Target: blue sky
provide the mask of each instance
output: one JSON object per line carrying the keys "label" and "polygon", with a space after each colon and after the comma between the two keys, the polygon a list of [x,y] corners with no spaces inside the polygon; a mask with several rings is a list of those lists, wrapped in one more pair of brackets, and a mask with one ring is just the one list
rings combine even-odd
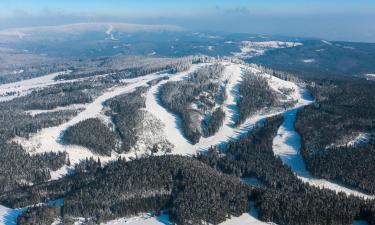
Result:
{"label": "blue sky", "polygon": [[141,23],[164,23],[178,25],[193,29],[206,30],[214,30],[236,32],[278,34],[297,36],[309,36],[340,40],[365,41],[375,42],[375,26],[372,21],[375,21],[375,0],[192,0],[186,1],[178,0],[54,0],[0,0],[0,28],[27,26],[47,25],[91,21],[107,21]]}

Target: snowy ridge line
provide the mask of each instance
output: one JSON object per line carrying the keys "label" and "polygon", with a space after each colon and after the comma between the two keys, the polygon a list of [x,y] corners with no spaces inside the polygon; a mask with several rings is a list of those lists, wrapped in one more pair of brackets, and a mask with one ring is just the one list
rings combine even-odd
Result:
{"label": "snowy ridge line", "polygon": [[297,132],[294,127],[294,123],[296,119],[297,111],[303,107],[299,108],[293,109],[284,113],[284,122],[279,129],[276,136],[273,141],[273,150],[275,155],[280,157],[283,163],[291,168],[295,175],[304,182],[316,187],[322,188],[329,189],[338,193],[342,192],[348,195],[352,195],[358,197],[366,199],[375,199],[375,195],[369,195],[355,189],[347,187],[344,185],[337,183],[324,179],[320,179],[315,177],[308,171],[306,167],[303,159],[301,155],[300,156],[301,142],[300,136]]}

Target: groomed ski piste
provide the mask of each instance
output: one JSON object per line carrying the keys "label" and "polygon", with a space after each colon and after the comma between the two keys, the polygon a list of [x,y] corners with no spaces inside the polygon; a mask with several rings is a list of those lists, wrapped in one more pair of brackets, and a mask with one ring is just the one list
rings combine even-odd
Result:
{"label": "groomed ski piste", "polygon": [[[159,90],[162,85],[169,81],[178,81],[184,79],[191,73],[210,63],[195,64],[187,71],[174,74],[162,74],[162,76],[168,76],[170,80],[163,80],[149,89],[146,96],[146,110],[164,124],[163,132],[168,141],[175,146],[171,154],[186,155],[191,156],[212,146],[225,144],[242,136],[250,131],[267,118],[279,114],[284,114],[285,120],[284,124],[279,128],[278,133],[273,142],[273,148],[275,155],[279,156],[286,165],[290,166],[297,176],[304,181],[312,185],[369,199],[374,197],[326,180],[314,178],[306,169],[302,158],[299,153],[300,143],[300,138],[294,129],[294,121],[298,110],[313,102],[308,92],[293,82],[283,80],[273,76],[263,73],[256,68],[245,65],[222,61],[225,68],[224,76],[228,83],[225,90],[227,95],[223,109],[226,115],[223,125],[215,135],[205,138],[201,138],[197,144],[193,145],[183,136],[180,124],[180,118],[169,111],[160,102]],[[84,109],[80,113],[67,122],[55,127],[44,128],[28,139],[20,138],[14,139],[31,154],[36,154],[53,151],[58,152],[67,152],[72,165],[91,157],[100,159],[102,163],[115,160],[119,157],[134,158],[143,156],[136,153],[118,154],[114,153],[109,157],[101,156],[94,154],[87,148],[73,145],[65,145],[60,138],[62,133],[71,126],[89,118],[100,118],[104,120],[108,120],[103,111],[103,103],[107,100],[126,93],[130,93],[140,86],[147,86],[148,82],[160,77],[160,73],[154,73],[145,76],[122,80],[122,84],[111,88],[98,97],[91,103],[76,106]],[[249,118],[239,126],[234,126],[233,118],[237,115],[236,100],[238,96],[237,89],[242,79],[244,69],[248,70],[266,77],[270,86],[273,90],[282,94],[281,90],[286,88],[294,90],[286,96],[286,100],[296,100],[297,102],[293,108],[273,111],[267,113],[261,112]],[[1,93],[4,87],[11,87],[7,90],[18,91],[22,96],[34,89],[56,84],[65,81],[53,81],[53,77],[59,74],[51,74],[46,76],[16,83],[0,86]],[[165,214],[163,218],[146,216],[142,216],[112,221],[106,224],[110,225],[129,224],[135,225],[148,224],[169,224]],[[243,224],[268,224],[257,219],[256,213],[248,212],[239,217],[235,217],[222,223],[226,225]],[[19,209],[9,209],[0,205],[0,225],[6,225],[15,224],[15,220],[20,211]],[[73,167],[64,166],[57,171],[51,171],[52,180],[59,179],[67,174]],[[42,109],[32,113],[44,113]],[[0,101],[5,101],[10,99],[3,97]],[[26,89],[22,84],[30,84]]]}

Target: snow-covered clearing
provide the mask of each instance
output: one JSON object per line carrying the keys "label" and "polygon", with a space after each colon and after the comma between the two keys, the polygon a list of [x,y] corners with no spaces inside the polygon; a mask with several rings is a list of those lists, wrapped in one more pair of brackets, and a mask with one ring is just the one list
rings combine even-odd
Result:
{"label": "snow-covered clearing", "polygon": [[144,214],[134,217],[126,218],[122,218],[115,220],[110,221],[106,223],[102,223],[101,225],[149,225],[172,225],[172,224],[169,220],[169,215],[165,213],[163,213],[159,216],[152,216],[149,214]]}
{"label": "snow-covered clearing", "polygon": [[233,52],[232,54],[237,57],[242,58],[247,58],[255,56],[263,55],[266,51],[272,49],[285,48],[289,48],[304,45],[301,43],[297,42],[293,42],[273,41],[255,42],[251,41],[242,41],[242,45],[240,49],[242,51],[240,52]]}
{"label": "snow-covered clearing", "polygon": [[314,63],[315,61],[315,59],[304,59],[303,62],[307,64],[310,63]]}
{"label": "snow-covered clearing", "polygon": [[365,194],[361,192],[344,186],[344,185],[332,182],[324,179],[320,179],[313,177],[309,171],[307,170],[303,159],[300,153],[301,144],[300,135],[296,131],[294,127],[294,123],[298,109],[293,109],[284,113],[284,122],[278,131],[276,136],[273,141],[273,150],[275,155],[279,156],[284,163],[289,166],[300,179],[312,185],[317,187],[329,189],[338,192],[343,192],[347,194],[365,198],[367,199],[371,199],[375,198],[375,196]]}
{"label": "snow-covered clearing", "polygon": [[42,88],[48,86],[60,83],[69,82],[73,82],[71,81],[54,81],[54,78],[59,75],[68,74],[72,72],[69,70],[65,71],[53,73],[43,76],[16,82],[4,84],[0,85],[0,102],[4,101],[8,101],[14,98],[18,97],[23,96],[29,93],[33,90],[38,88]]}
{"label": "snow-covered clearing", "polygon": [[[115,220],[110,221],[106,223],[102,223],[101,225],[170,225],[174,224],[170,222],[168,214],[164,213],[159,216],[151,216],[148,214],[143,214],[139,216],[128,218],[123,218]],[[220,224],[221,225],[266,225],[271,223],[266,223],[261,221],[257,219],[258,217],[258,213],[253,206],[253,204],[251,204],[251,206],[252,210],[248,213],[244,213],[244,214],[238,217],[233,217]]]}

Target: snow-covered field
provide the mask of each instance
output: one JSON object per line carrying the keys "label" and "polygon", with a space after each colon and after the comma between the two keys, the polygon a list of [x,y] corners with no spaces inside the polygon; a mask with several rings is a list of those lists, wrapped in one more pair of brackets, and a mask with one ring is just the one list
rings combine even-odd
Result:
{"label": "snow-covered field", "polygon": [[284,122],[278,131],[277,135],[273,141],[273,150],[275,155],[279,156],[284,163],[289,166],[300,179],[309,184],[315,186],[322,188],[330,189],[337,192],[343,192],[349,195],[359,196],[367,199],[371,199],[375,198],[375,196],[365,194],[359,191],[354,190],[344,186],[344,185],[332,182],[324,179],[320,179],[313,177],[309,171],[307,170],[302,157],[300,154],[301,143],[300,136],[296,131],[294,127],[294,123],[298,109],[288,110],[284,115]]}
{"label": "snow-covered field", "polygon": [[242,51],[240,52],[233,52],[232,54],[237,57],[242,58],[247,58],[262,55],[268,50],[272,49],[285,48],[289,48],[299,46],[303,44],[298,42],[293,42],[273,41],[255,42],[251,41],[242,41],[242,45],[240,49]]}
{"label": "snow-covered field", "polygon": [[[135,217],[127,218],[123,218],[107,222],[108,223],[103,223],[100,225],[170,225],[174,224],[170,222],[168,214],[163,214],[159,216],[152,217],[147,214],[143,214],[143,215]],[[261,221],[257,219],[258,215],[257,211],[256,211],[253,206],[252,209],[249,213],[245,213],[238,217],[233,217],[227,220],[222,223],[219,224],[221,225],[265,225],[270,224]]]}
{"label": "snow-covered field", "polygon": [[0,85],[0,102],[4,101],[8,101],[14,98],[18,97],[23,96],[29,93],[33,90],[39,88],[41,88],[52,85],[65,82],[73,82],[71,81],[54,81],[54,78],[59,75],[68,74],[72,72],[69,70],[65,71],[53,73],[43,76],[34,78],[11,83],[5,84]]}

